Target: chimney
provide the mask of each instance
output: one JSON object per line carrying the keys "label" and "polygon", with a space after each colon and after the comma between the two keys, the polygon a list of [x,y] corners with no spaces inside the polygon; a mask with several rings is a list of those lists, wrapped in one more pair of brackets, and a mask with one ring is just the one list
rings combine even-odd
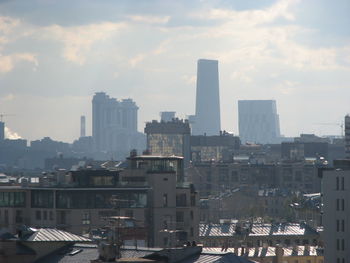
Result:
{"label": "chimney", "polygon": [[275,248],[275,259],[274,263],[281,263],[283,262],[283,258],[284,252],[283,247],[281,245],[277,244]]}

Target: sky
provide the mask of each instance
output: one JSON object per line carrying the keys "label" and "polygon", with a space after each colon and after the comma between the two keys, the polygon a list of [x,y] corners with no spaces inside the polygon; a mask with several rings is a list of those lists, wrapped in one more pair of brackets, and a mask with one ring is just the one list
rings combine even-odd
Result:
{"label": "sky", "polygon": [[221,128],[238,135],[238,100],[249,99],[276,99],[282,133],[286,136],[297,136],[301,133],[314,133],[318,135],[340,135],[343,118],[350,110],[350,0],[258,0],[254,1],[238,0],[118,0],[0,0],[0,111],[6,124],[7,137],[12,138],[20,137],[30,140],[36,140],[48,136],[56,140],[71,142],[79,137],[79,123],[81,114],[87,117],[87,134],[91,136],[91,100],[95,92],[103,91],[117,99],[132,98],[139,107],[138,131],[143,131],[145,122],[159,118],[159,111],[176,111],[178,117],[183,118],[195,112],[196,65],[199,58],[219,60],[221,115]]}

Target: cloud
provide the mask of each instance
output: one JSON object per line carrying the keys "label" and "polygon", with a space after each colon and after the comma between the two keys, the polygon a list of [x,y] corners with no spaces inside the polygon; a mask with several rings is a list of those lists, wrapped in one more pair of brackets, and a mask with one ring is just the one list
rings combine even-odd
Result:
{"label": "cloud", "polygon": [[126,25],[125,23],[121,23],[103,22],[103,23],[84,25],[82,26],[64,27],[57,25],[48,26],[41,30],[38,31],[44,32],[46,38],[52,38],[57,41],[62,42],[64,46],[63,53],[63,57],[70,62],[72,62],[81,65],[85,64],[86,60],[89,58],[89,54],[92,50],[93,45],[98,42],[103,41],[124,29]]}
{"label": "cloud", "polygon": [[7,127],[5,127],[5,138],[10,139],[21,139],[21,136],[17,133],[12,131]]}
{"label": "cloud", "polygon": [[169,22],[170,18],[170,16],[159,16],[141,15],[130,15],[132,16],[127,16],[131,21],[146,24],[165,24]]}
{"label": "cloud", "polygon": [[11,71],[14,69],[15,65],[19,63],[24,61],[32,63],[34,65],[33,70],[37,70],[36,69],[38,65],[39,64],[37,59],[36,54],[26,53],[13,53],[15,54],[8,55],[4,55],[0,54],[0,73],[6,73]]}

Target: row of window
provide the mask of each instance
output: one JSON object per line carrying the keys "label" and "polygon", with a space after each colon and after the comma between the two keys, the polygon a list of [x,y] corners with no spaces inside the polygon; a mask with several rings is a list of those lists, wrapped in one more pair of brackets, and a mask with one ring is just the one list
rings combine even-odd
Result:
{"label": "row of window", "polygon": [[340,198],[336,199],[336,211],[344,211],[345,209],[345,200],[343,198],[339,199]]}
{"label": "row of window", "polygon": [[336,248],[339,252],[340,250],[343,251],[345,250],[345,240],[343,239],[337,239],[336,242]]}
{"label": "row of window", "polygon": [[37,210],[35,212],[35,216],[36,220],[41,221],[39,220],[44,220],[44,221],[48,220],[52,221],[54,220],[54,216],[53,211],[49,211],[43,210],[45,211]]}
{"label": "row of window", "polygon": [[345,232],[345,220],[343,219],[341,220],[337,219],[336,222],[336,231],[339,232]]}
{"label": "row of window", "polygon": [[336,177],[336,190],[345,190],[345,178],[343,177]]}
{"label": "row of window", "polygon": [[0,207],[25,207],[25,192],[0,192]]}

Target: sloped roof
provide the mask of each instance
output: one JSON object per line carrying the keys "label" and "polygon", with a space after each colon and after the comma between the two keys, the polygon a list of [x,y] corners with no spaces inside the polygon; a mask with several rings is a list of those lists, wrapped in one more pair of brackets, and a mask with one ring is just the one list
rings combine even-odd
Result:
{"label": "sloped roof", "polygon": [[21,240],[28,241],[37,241],[35,242],[41,241],[50,242],[54,241],[79,242],[91,242],[91,240],[87,238],[61,230],[46,228],[42,228],[40,229],[32,229],[32,234],[26,236]]}

